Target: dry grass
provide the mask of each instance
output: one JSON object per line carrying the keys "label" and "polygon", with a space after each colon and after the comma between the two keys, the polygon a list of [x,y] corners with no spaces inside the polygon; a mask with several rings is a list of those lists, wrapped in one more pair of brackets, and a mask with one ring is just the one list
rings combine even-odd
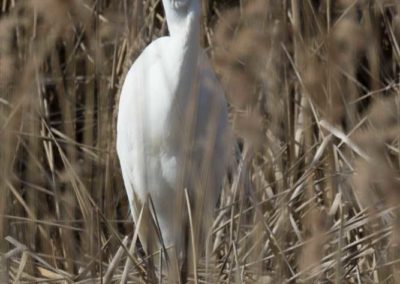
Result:
{"label": "dry grass", "polygon": [[[400,140],[400,5],[398,1],[331,0],[279,1],[263,0],[229,1],[205,0],[203,4],[203,41],[225,86],[234,128],[243,150],[241,167],[225,185],[214,226],[214,263],[199,262],[197,272],[198,282],[238,283],[243,282],[274,283],[400,283]],[[130,218],[115,150],[115,109],[125,72],[139,52],[155,38],[167,32],[160,1],[95,0],[79,1],[47,0],[0,0],[0,174],[0,282],[82,282],[144,282],[149,273],[144,256],[136,242],[131,245],[134,228]]]}

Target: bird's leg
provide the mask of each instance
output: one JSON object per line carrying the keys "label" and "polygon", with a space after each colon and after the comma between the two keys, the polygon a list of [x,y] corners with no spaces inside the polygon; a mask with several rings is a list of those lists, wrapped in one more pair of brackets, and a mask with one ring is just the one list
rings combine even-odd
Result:
{"label": "bird's leg", "polygon": [[[153,258],[153,254],[156,250],[157,245],[152,228],[152,223],[154,223],[152,220],[152,215],[149,207],[149,203],[148,199],[144,204],[143,211],[143,218],[144,222],[141,224],[141,228],[138,228],[140,233],[143,237],[141,239],[142,245],[147,255],[145,259],[147,271],[147,275],[149,283],[156,283],[157,281],[156,270]],[[162,276],[160,272],[160,277]]]}
{"label": "bird's leg", "polygon": [[172,247],[171,249],[170,247],[168,254],[169,258],[168,267],[168,283],[186,283],[181,281],[179,270],[178,258],[174,247]]}
{"label": "bird's leg", "polygon": [[186,283],[187,281],[189,266],[188,260],[189,261],[188,257],[188,253],[186,253],[190,251],[190,241],[189,243],[190,234],[189,230],[190,230],[189,224],[186,222],[185,222],[184,236],[182,240],[185,243],[181,246],[185,248],[185,252],[182,256],[181,262],[182,264],[180,272],[180,278],[183,283]]}

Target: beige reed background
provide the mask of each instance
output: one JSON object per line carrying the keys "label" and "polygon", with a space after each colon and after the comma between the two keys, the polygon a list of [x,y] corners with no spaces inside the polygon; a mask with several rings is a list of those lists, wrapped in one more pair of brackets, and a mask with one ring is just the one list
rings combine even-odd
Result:
{"label": "beige reed background", "polygon": [[[395,0],[303,0],[204,0],[202,4],[202,41],[224,85],[230,106],[230,118],[241,149],[242,167],[233,171],[225,183],[213,229],[213,256],[198,264],[198,282],[242,283],[400,283],[400,140],[400,2]],[[139,244],[130,245],[134,231],[128,208],[115,150],[115,116],[120,89],[127,69],[142,49],[154,39],[167,33],[161,0],[0,0],[0,282],[52,283],[144,282],[149,272]]]}

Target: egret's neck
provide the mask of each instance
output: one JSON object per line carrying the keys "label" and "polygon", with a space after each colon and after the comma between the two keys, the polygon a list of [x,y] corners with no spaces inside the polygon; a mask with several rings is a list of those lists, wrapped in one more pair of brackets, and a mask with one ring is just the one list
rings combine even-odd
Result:
{"label": "egret's neck", "polygon": [[182,116],[182,112],[185,108],[189,98],[193,93],[193,89],[195,85],[197,74],[196,75],[199,54],[200,50],[200,23],[199,14],[200,16],[199,0],[188,0],[186,7],[177,8],[172,6],[174,0],[163,0],[164,7],[166,14],[170,37],[169,44],[170,42],[171,53],[169,56],[169,61],[172,73],[170,74],[171,78],[173,93],[173,103],[172,116]]}
{"label": "egret's neck", "polygon": [[187,36],[199,38],[199,21],[200,11],[199,0],[186,0],[188,3],[183,7],[179,8],[173,7],[172,0],[163,0],[163,3],[167,21],[169,32],[171,37],[176,38],[183,38]]}

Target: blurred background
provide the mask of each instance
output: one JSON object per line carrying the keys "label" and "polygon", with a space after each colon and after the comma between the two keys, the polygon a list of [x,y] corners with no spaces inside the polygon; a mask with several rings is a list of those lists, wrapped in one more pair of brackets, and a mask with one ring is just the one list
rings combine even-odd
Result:
{"label": "blurred background", "polygon": [[[281,0],[202,0],[202,42],[224,86],[229,105],[231,123],[241,150],[241,166],[226,179],[214,225],[212,269],[197,268],[200,281],[226,283],[400,283],[400,24],[400,3],[395,0]],[[139,243],[128,253],[134,229],[130,215],[115,150],[115,122],[120,89],[129,67],[147,44],[168,33],[161,0],[0,0],[0,282],[71,283],[145,282],[147,273]]]}

